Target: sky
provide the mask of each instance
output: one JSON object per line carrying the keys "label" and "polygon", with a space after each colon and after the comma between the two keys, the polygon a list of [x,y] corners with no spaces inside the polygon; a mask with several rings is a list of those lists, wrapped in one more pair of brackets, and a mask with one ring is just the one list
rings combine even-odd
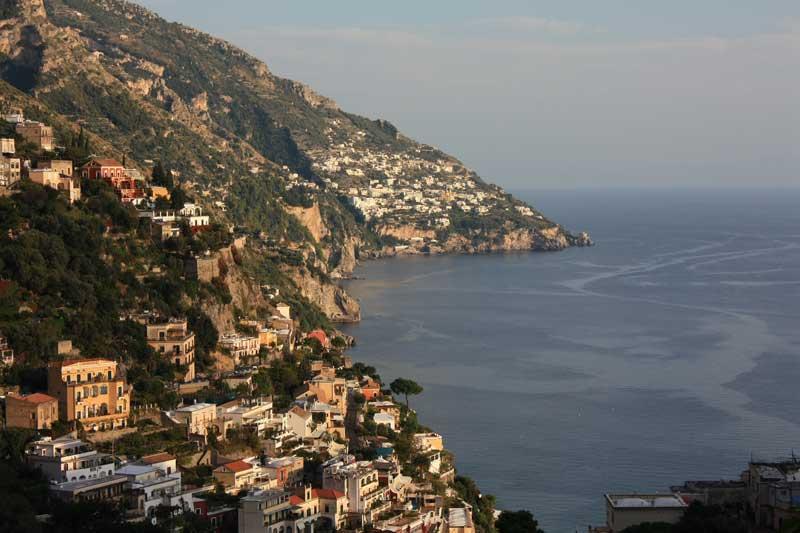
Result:
{"label": "sky", "polygon": [[273,73],[303,82],[336,101],[345,110],[374,118],[386,118],[409,136],[448,151],[490,181],[512,189],[600,186],[800,186],[800,1],[791,0],[451,0],[389,2],[370,0],[307,0],[302,2],[263,0],[137,0],[168,19],[184,23],[226,39],[265,61]]}

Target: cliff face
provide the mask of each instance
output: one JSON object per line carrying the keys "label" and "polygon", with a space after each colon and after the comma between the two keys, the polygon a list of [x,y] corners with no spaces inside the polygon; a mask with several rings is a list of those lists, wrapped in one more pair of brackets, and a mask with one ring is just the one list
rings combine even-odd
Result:
{"label": "cliff face", "polygon": [[356,322],[360,320],[360,307],[357,301],[347,294],[341,287],[321,281],[304,269],[298,269],[291,272],[292,277],[304,296],[315,303],[333,322]]}
{"label": "cliff face", "polygon": [[318,204],[314,203],[311,207],[307,208],[291,206],[286,208],[289,213],[297,218],[302,225],[307,228],[309,232],[316,242],[321,242],[329,233],[323,222]]}

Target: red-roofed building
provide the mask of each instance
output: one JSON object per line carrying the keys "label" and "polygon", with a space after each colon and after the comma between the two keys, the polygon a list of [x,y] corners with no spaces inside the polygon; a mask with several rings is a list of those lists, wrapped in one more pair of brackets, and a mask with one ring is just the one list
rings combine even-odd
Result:
{"label": "red-roofed building", "polygon": [[82,178],[110,180],[116,178],[123,178],[125,175],[125,169],[117,160],[109,158],[93,158],[80,168]]}
{"label": "red-roofed building", "polygon": [[367,401],[372,401],[379,396],[381,391],[381,387],[379,383],[372,379],[368,377],[367,382],[361,385],[361,392]]}
{"label": "red-roofed building", "polygon": [[306,339],[315,339],[320,342],[320,343],[324,349],[330,349],[330,341],[324,331],[320,329],[317,329],[306,334]]}
{"label": "red-roofed building", "polygon": [[54,421],[58,421],[58,400],[46,394],[36,393],[23,396],[9,395],[6,399],[6,427],[17,427],[38,430],[49,429]]}
{"label": "red-roofed building", "polygon": [[81,178],[94,179],[101,179],[105,181],[115,189],[123,202],[129,202],[146,196],[146,185],[143,178],[131,174],[139,174],[134,170],[128,171],[117,160],[109,158],[94,158],[80,168]]}
{"label": "red-roofed building", "polygon": [[302,485],[304,466],[304,461],[303,457],[289,456],[287,457],[273,458],[263,464],[263,468],[272,480],[275,480],[278,488],[290,488]]}
{"label": "red-roofed building", "polygon": [[227,493],[236,494],[242,490],[255,487],[260,488],[268,488],[275,484],[261,467],[242,460],[238,460],[220,466],[213,470],[212,474],[215,481],[221,484]]}
{"label": "red-roofed building", "polygon": [[330,521],[332,526],[337,530],[343,529],[347,526],[348,503],[347,496],[342,492],[332,489],[317,489],[310,486],[305,486],[297,491],[290,499],[290,503],[296,508],[295,511],[305,516],[318,514],[322,517]]}
{"label": "red-roofed building", "polygon": [[166,475],[170,475],[178,471],[176,457],[171,454],[165,452],[161,452],[141,457],[139,461],[141,464],[152,466],[160,470]]}

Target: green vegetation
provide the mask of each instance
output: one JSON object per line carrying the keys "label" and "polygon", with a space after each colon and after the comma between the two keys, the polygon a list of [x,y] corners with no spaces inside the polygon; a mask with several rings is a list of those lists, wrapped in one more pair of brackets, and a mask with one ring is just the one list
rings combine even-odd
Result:
{"label": "green vegetation", "polygon": [[476,527],[476,531],[483,533],[492,533],[495,531],[494,524],[494,518],[495,498],[490,495],[486,495],[482,494],[476,484],[471,478],[464,476],[456,476],[453,485],[459,499],[462,500],[471,506],[473,511],[473,520]]}
{"label": "green vegetation", "polygon": [[533,514],[525,510],[518,511],[502,511],[495,524],[498,533],[544,533],[538,526],[538,522],[534,519]]}
{"label": "green vegetation", "polygon": [[407,409],[409,405],[408,397],[411,395],[417,395],[423,393],[423,387],[416,383],[415,381],[403,378],[397,378],[390,384],[390,388],[393,393],[399,395],[404,395]]}
{"label": "green vegetation", "polygon": [[673,525],[664,523],[648,523],[625,529],[623,533],[746,533],[751,530],[744,514],[743,509],[738,506],[725,507],[716,505],[707,506],[695,501],[689,507],[684,515],[678,523]]}

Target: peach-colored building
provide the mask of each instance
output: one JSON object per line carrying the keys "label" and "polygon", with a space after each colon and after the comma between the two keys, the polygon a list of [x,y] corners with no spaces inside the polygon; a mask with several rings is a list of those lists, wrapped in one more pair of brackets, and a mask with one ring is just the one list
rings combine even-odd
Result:
{"label": "peach-colored building", "polygon": [[[216,405],[209,403],[198,403],[182,407],[170,412],[170,416],[186,427],[188,435],[197,435],[206,436],[211,432],[216,431],[215,426],[217,418],[217,410]],[[224,432],[222,436],[224,439]]]}
{"label": "peach-colored building", "polygon": [[6,397],[6,426],[11,427],[25,428],[37,430],[49,429],[54,421],[58,421],[58,400],[41,392],[22,396],[10,395]]}
{"label": "peach-colored building", "polygon": [[48,393],[58,399],[60,419],[67,421],[79,421],[86,430],[101,430],[125,427],[130,413],[130,391],[123,373],[116,362],[105,359],[73,359],[51,363],[48,367]]}
{"label": "peach-colored building", "polygon": [[415,445],[421,452],[436,451],[444,451],[443,440],[442,435],[432,432],[428,433],[418,433],[414,434],[413,439]]}
{"label": "peach-colored building", "polygon": [[274,482],[262,468],[244,460],[238,460],[220,466],[214,469],[212,474],[215,481],[223,486],[226,492],[230,494],[235,494],[244,489],[255,488],[271,488],[275,486]]}
{"label": "peach-colored building", "polygon": [[37,162],[37,169],[49,169],[57,171],[61,175],[69,177],[73,177],[74,171],[73,161],[69,160],[47,160]]}
{"label": "peach-colored building", "polygon": [[182,320],[173,319],[166,322],[151,323],[147,325],[147,342],[156,352],[170,358],[174,364],[185,369],[183,377],[183,382],[192,382],[195,378],[195,334],[189,330],[187,320]]}
{"label": "peach-colored building", "polygon": [[306,396],[316,396],[317,400],[337,408],[341,411],[342,415],[346,415],[347,405],[347,389],[346,380],[343,378],[330,377],[322,375],[317,375],[307,383],[308,390]]}
{"label": "peach-colored building", "polygon": [[274,458],[268,460],[262,467],[265,472],[269,474],[270,478],[276,481],[278,487],[297,487],[301,485],[303,481],[304,458],[289,455],[288,457]]}
{"label": "peach-colored building", "polygon": [[81,198],[81,190],[77,180],[72,177],[65,175],[54,169],[48,168],[38,168],[29,170],[28,175],[30,180],[35,183],[58,190],[66,195],[70,203],[73,203]]}
{"label": "peach-colored building", "polygon": [[232,332],[221,336],[218,343],[220,348],[228,350],[236,365],[246,358],[258,355],[260,347],[259,337],[251,336]]}

